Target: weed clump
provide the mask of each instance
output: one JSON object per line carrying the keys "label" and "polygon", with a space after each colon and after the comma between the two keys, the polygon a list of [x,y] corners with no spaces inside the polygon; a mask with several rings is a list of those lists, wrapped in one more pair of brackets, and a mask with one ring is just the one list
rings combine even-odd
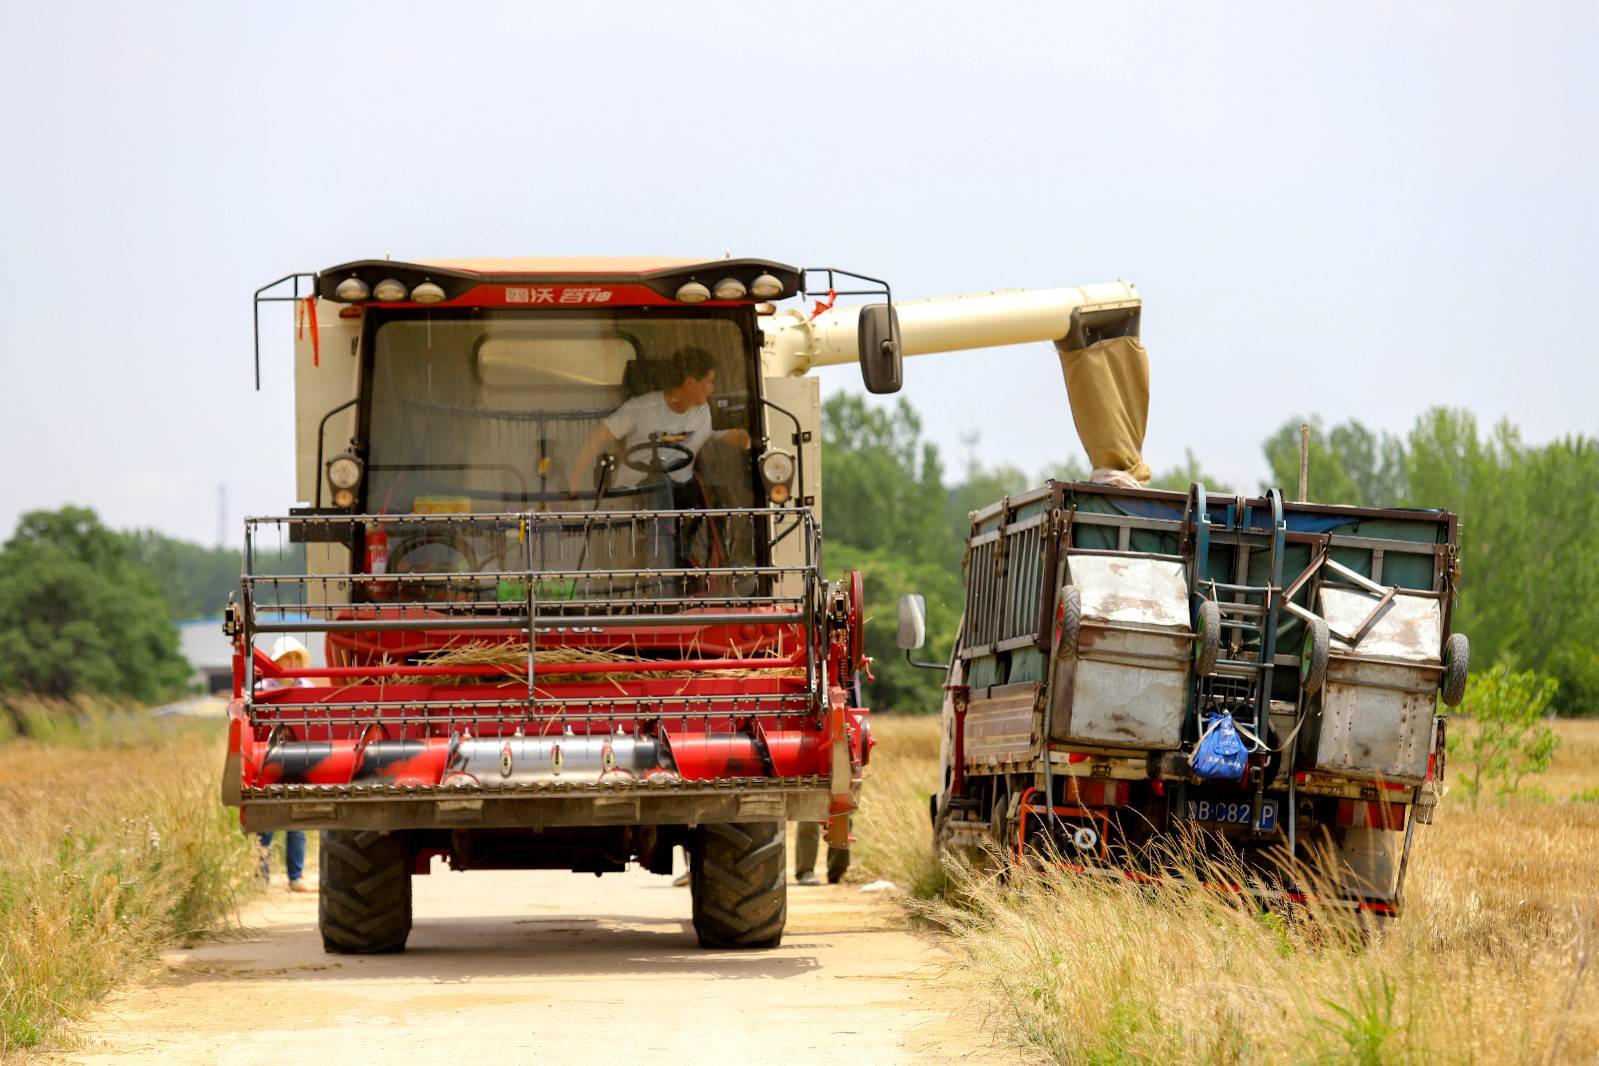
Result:
{"label": "weed clump", "polygon": [[[1313,905],[1289,916],[1263,910],[1246,895],[1207,890],[1198,883],[1220,873],[1191,858],[1187,875],[1153,885],[1084,875],[1047,864],[1001,870],[954,861],[942,868],[951,890],[912,907],[944,930],[955,957],[946,974],[1007,1043],[1059,1063],[1462,1063],[1511,1061],[1581,1063],[1599,1060],[1599,900],[1594,893],[1594,854],[1599,853],[1599,805],[1514,798],[1473,809],[1458,796],[1445,798],[1435,824],[1418,831],[1408,875],[1405,913],[1396,921],[1371,925]],[[936,719],[875,722],[881,743],[857,827],[863,859],[874,873],[926,891],[933,883],[927,799],[938,783]],[[1561,797],[1576,800],[1595,785],[1595,763],[1567,770],[1565,759],[1599,734],[1594,723],[1560,724],[1567,737],[1554,766]]]}

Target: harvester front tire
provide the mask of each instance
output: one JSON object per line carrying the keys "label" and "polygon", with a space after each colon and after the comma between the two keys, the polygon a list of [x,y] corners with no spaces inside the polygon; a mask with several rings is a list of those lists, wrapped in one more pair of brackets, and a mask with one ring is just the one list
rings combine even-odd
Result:
{"label": "harvester front tire", "polygon": [[780,822],[703,825],[698,831],[691,878],[693,921],[700,947],[718,949],[761,949],[779,946],[786,921],[786,851],[785,824]]}
{"label": "harvester front tire", "polygon": [[403,836],[372,831],[323,831],[320,841],[319,921],[325,952],[345,954],[372,954],[398,952],[404,948],[413,921],[410,858]]}

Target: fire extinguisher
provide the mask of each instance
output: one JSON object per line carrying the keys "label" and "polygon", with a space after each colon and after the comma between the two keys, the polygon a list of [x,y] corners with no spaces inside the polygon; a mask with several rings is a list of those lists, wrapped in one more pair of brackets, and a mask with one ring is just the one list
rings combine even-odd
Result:
{"label": "fire extinguisher", "polygon": [[[388,565],[388,540],[386,531],[375,525],[367,529],[365,539],[365,572],[372,575],[386,574]],[[370,582],[369,588],[373,594],[378,594],[383,586],[382,582]]]}

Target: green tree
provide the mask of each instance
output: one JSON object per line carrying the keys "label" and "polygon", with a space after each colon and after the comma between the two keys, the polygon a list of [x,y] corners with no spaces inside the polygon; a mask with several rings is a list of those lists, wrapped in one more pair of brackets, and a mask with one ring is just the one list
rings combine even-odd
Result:
{"label": "green tree", "polygon": [[169,604],[174,618],[181,620],[204,619],[220,615],[230,593],[234,593],[239,589],[242,557],[239,550],[230,548],[208,548],[201,545],[172,538],[153,530],[141,530],[128,534],[129,547],[134,557],[151,571]]}
{"label": "green tree", "polygon": [[1560,680],[1554,708],[1565,715],[1599,712],[1599,653],[1592,636],[1599,631],[1599,441],[1581,437],[1565,438],[1540,446],[1527,446],[1513,426],[1503,422],[1483,436],[1470,412],[1439,408],[1423,414],[1409,436],[1406,457],[1406,506],[1448,508],[1460,516],[1461,588],[1454,618],[1455,627],[1470,635],[1478,661],[1505,661],[1518,668],[1539,670]]}
{"label": "green tree", "polygon": [[950,487],[947,494],[947,512],[950,536],[955,543],[963,544],[970,532],[970,516],[972,512],[997,501],[1007,495],[1014,495],[1043,484],[1047,475],[1034,479],[1018,467],[1003,465],[991,468],[985,467],[974,458],[968,460],[964,478],[959,484]]}
{"label": "green tree", "polygon": [[1194,483],[1204,484],[1208,493],[1228,493],[1233,491],[1217,478],[1204,471],[1197,456],[1191,448],[1185,450],[1183,463],[1154,474],[1149,487],[1174,491],[1187,492]]}
{"label": "green tree", "polygon": [[896,641],[899,596],[908,593],[922,593],[927,603],[927,645],[915,655],[923,661],[945,661],[952,649],[962,609],[963,591],[959,569],[940,564],[910,561],[887,550],[867,550],[848,545],[829,545],[826,554],[829,575],[837,576],[850,569],[861,569],[866,596],[865,621],[867,651],[872,660],[871,679],[863,679],[867,704],[875,709],[906,713],[936,713],[942,705],[944,674],[911,666]]}
{"label": "green tree", "polygon": [[[174,618],[181,621],[214,618],[221,614],[230,596],[239,593],[242,568],[242,552],[236,548],[212,548],[170,537],[153,530],[140,530],[127,534],[135,558],[152,572],[169,604]],[[257,543],[254,561],[255,572],[259,574],[305,573],[304,544]]]}
{"label": "green tree", "polygon": [[1084,460],[1074,456],[1047,464],[1039,474],[1038,483],[1051,479],[1067,482],[1084,482],[1089,480],[1091,471]]}
{"label": "green tree", "polygon": [[105,528],[91,509],[67,507],[60,510],[31,512],[23,517],[11,539],[0,550],[0,691],[25,692],[60,698],[84,692],[157,700],[183,688],[190,671],[179,650],[177,630],[153,573],[141,563],[129,537]]}
{"label": "green tree", "polygon": [[928,599],[929,654],[947,654],[961,612],[960,565],[965,532],[955,535],[949,515],[950,501],[943,479],[943,464],[936,445],[923,439],[920,417],[904,399],[891,408],[870,407],[858,396],[838,395],[824,404],[824,560],[829,578],[837,578],[848,569],[861,569],[866,589],[866,641],[876,681],[867,683],[867,701],[876,708],[908,712],[937,712],[942,696],[942,675],[909,666],[896,643],[898,596],[918,591]]}
{"label": "green tree", "polygon": [[871,549],[890,549],[908,560],[959,562],[960,550],[951,543],[945,518],[945,491],[942,461],[936,445],[922,439],[921,419],[903,398],[891,408],[871,407],[857,395],[841,394],[828,399],[823,410],[824,465],[825,473],[822,497],[826,533],[829,541]]}
{"label": "green tree", "polygon": [[[1459,516],[1461,580],[1453,618],[1454,628],[1471,636],[1475,659],[1546,672],[1560,682],[1553,707],[1562,714],[1599,713],[1599,654],[1591,635],[1599,630],[1599,441],[1578,436],[1531,447],[1508,422],[1484,432],[1470,411],[1438,407],[1421,414],[1405,439],[1373,432],[1354,420],[1328,429],[1312,418],[1309,479],[1312,500],[1376,507],[1398,506],[1450,510]],[[1263,446],[1275,482],[1292,493],[1297,487],[1300,418],[1287,421]]]}
{"label": "green tree", "polygon": [[[1392,507],[1404,492],[1406,469],[1404,442],[1389,434],[1376,434],[1355,419],[1327,430],[1320,416],[1311,416],[1308,455],[1308,497],[1314,501],[1372,507]],[[1298,417],[1289,419],[1262,445],[1272,474],[1270,484],[1262,485],[1262,490],[1277,486],[1289,499],[1297,496],[1300,464],[1300,430],[1306,419]]]}
{"label": "green tree", "polygon": [[1449,733],[1449,757],[1466,765],[1461,784],[1475,809],[1486,788],[1495,785],[1500,793],[1515,793],[1525,776],[1544,772],[1550,767],[1558,739],[1546,717],[1559,682],[1531,671],[1514,672],[1501,663],[1470,680],[1461,710],[1471,720],[1468,728],[1457,727]]}

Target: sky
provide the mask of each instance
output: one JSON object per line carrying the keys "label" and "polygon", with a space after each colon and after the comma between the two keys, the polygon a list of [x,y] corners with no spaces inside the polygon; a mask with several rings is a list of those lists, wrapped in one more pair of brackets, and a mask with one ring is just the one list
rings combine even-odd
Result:
{"label": "sky", "polygon": [[[801,265],[838,265],[889,279],[900,298],[1127,278],[1141,289],[1153,384],[1146,459],[1159,470],[1193,453],[1217,479],[1252,488],[1267,472],[1259,443],[1285,420],[1310,413],[1401,434],[1430,405],[1466,406],[1485,424],[1509,418],[1530,441],[1599,432],[1599,347],[1583,323],[1599,282],[1599,6],[1588,4],[733,4],[72,5],[0,0],[0,290],[9,306],[0,315],[0,534],[31,509],[87,503],[115,527],[150,527],[211,544],[218,536],[218,485],[226,486],[229,537],[243,514],[282,513],[293,501],[291,316],[281,307],[263,315],[263,388],[252,391],[250,294],[266,280],[359,258],[525,255],[753,255]],[[1038,344],[909,360],[904,394],[957,470],[969,456],[1033,470],[1079,451],[1054,350]],[[861,389],[857,369],[821,371],[824,392]]]}

